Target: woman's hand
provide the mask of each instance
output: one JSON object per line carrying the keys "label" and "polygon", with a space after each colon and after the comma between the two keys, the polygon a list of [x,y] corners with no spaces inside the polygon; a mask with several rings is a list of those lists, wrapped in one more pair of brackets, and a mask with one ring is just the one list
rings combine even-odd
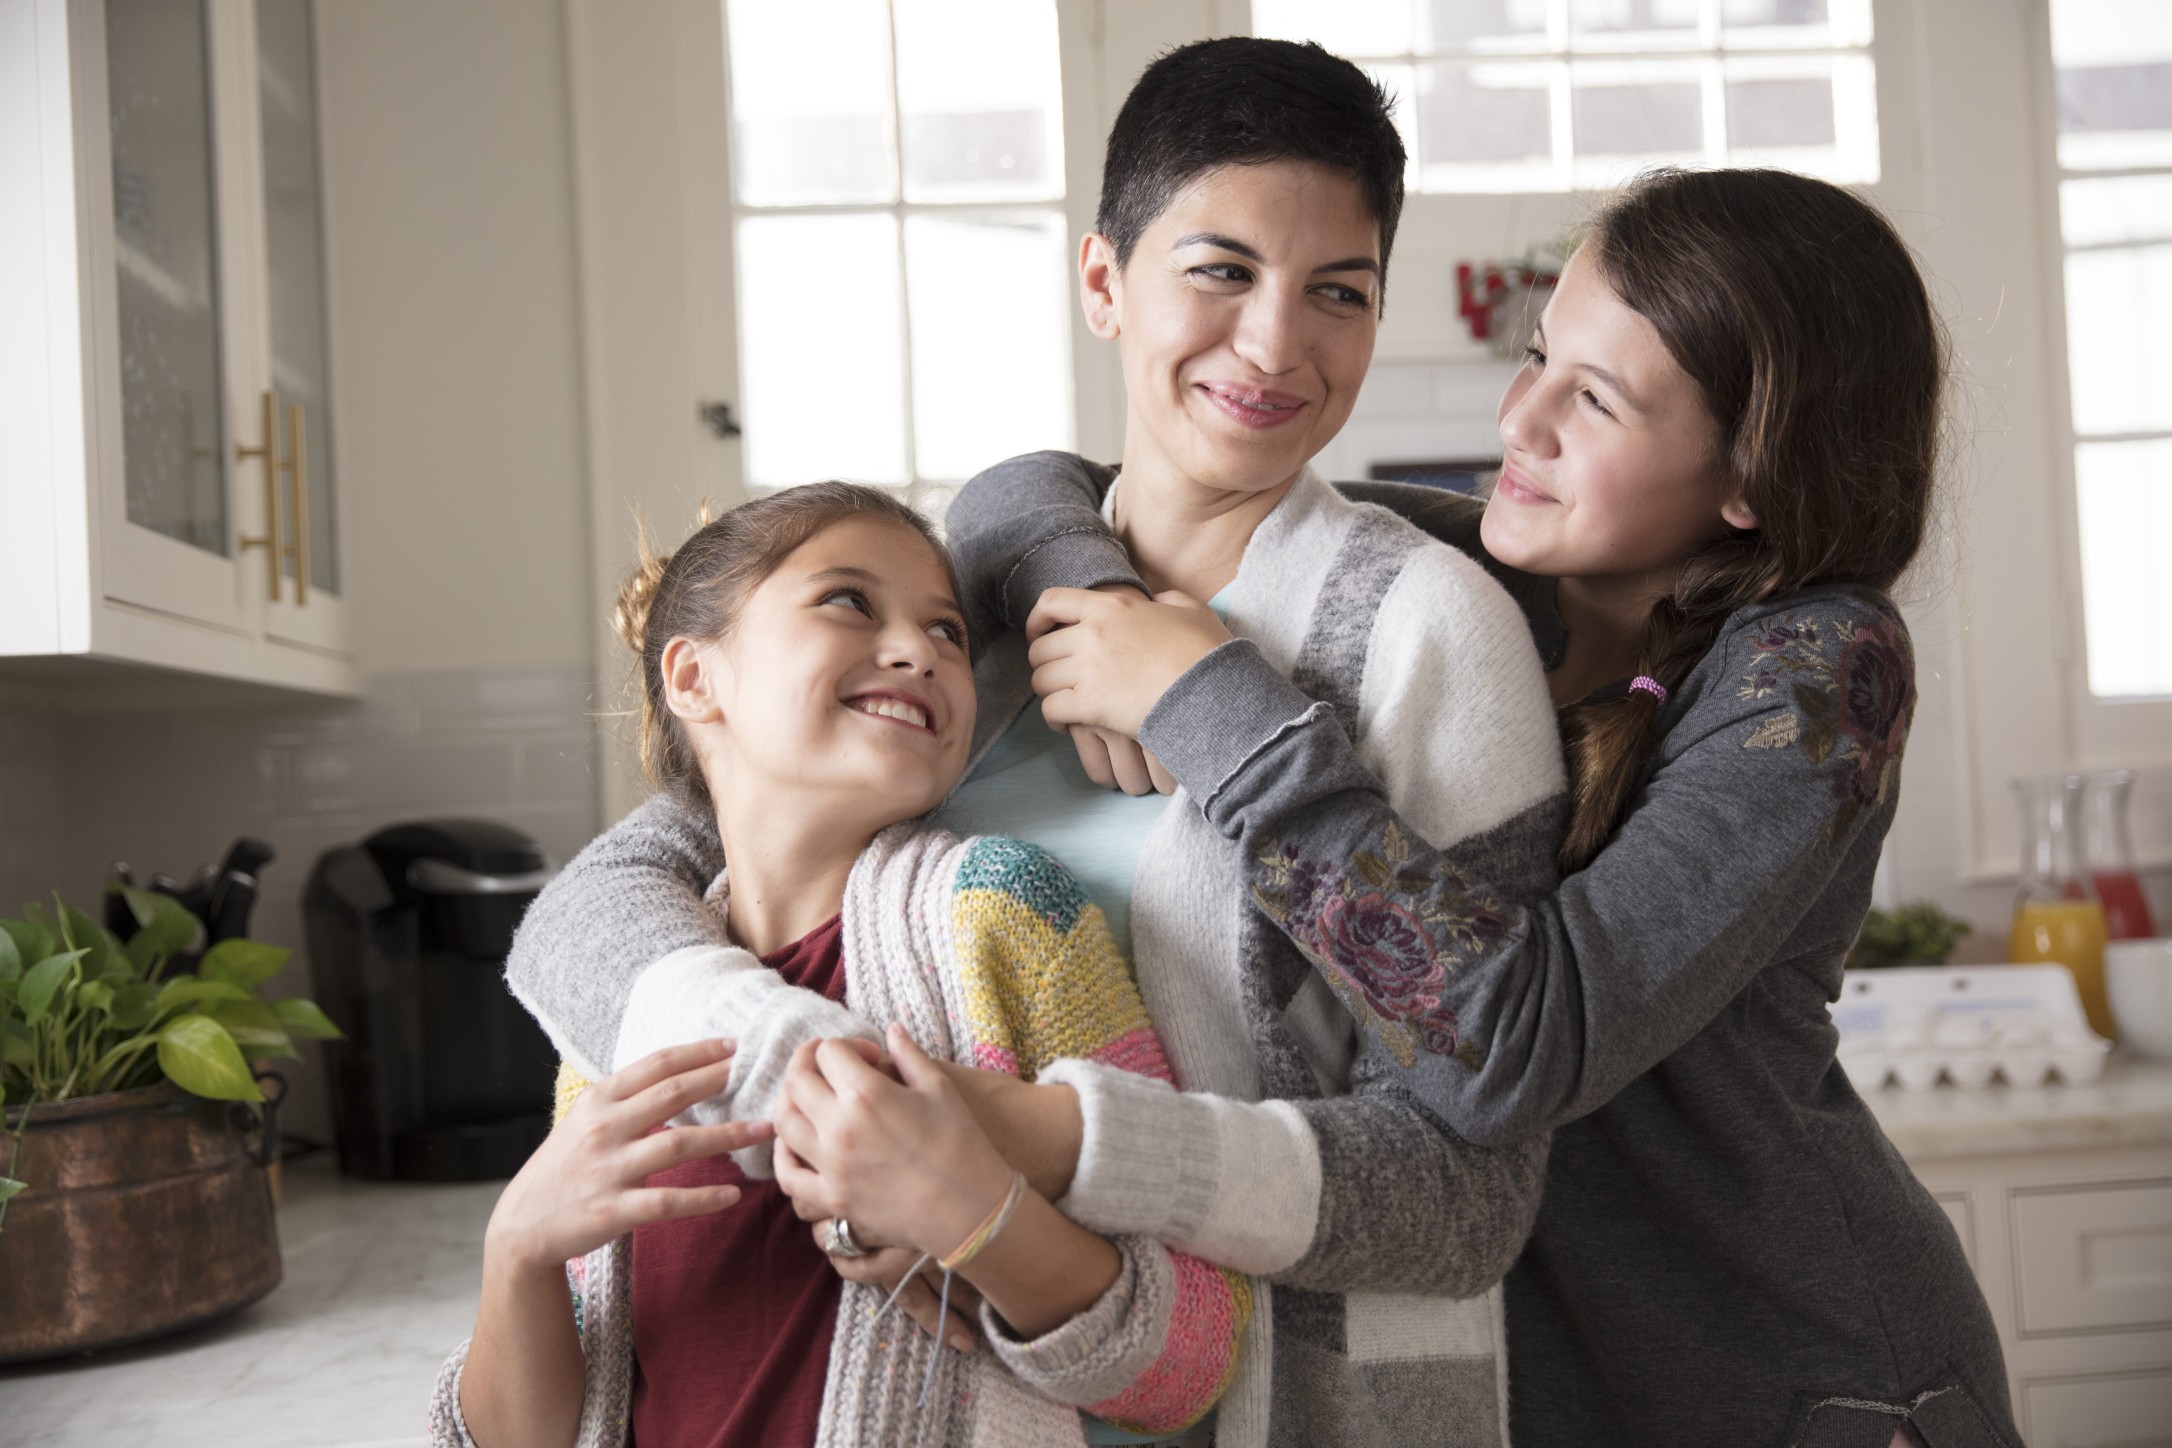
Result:
{"label": "woman's hand", "polygon": [[777,1120],[777,1179],[803,1218],[842,1217],[870,1242],[893,1244],[939,1255],[955,1250],[1003,1199],[1011,1184],[1012,1172],[944,1072],[895,1024],[888,1032],[889,1052],[899,1078],[893,1081],[846,1041],[807,1042],[796,1051],[783,1083]]}
{"label": "woman's hand", "polygon": [[504,1190],[486,1228],[485,1253],[513,1271],[562,1273],[565,1261],[582,1256],[642,1224],[718,1211],[739,1200],[739,1188],[651,1188],[645,1179],[677,1165],[739,1149],[770,1138],[774,1127],[762,1121],[653,1130],[683,1109],[722,1090],[728,1080],[734,1043],[714,1039],[661,1050],[594,1084],[581,1095]]}
{"label": "woman's hand", "polygon": [[1148,714],[1171,685],[1202,658],[1233,637],[1212,610],[1181,592],[1164,592],[1149,600],[1128,589],[1104,591],[1056,588],[1044,591],[1027,622],[1034,687],[1049,727],[1063,731],[1083,726],[1136,739]]}
{"label": "woman's hand", "polygon": [[1177,784],[1158,759],[1135,740],[1119,734],[1075,724],[1068,729],[1085,773],[1096,784],[1105,789],[1116,789],[1135,797],[1149,793],[1174,794]]}
{"label": "woman's hand", "polygon": [[[948,1316],[943,1315],[941,1270],[914,1248],[876,1245],[855,1225],[853,1238],[864,1248],[864,1255],[852,1258],[830,1255],[831,1266],[842,1278],[877,1288],[887,1299],[896,1290],[896,1306],[932,1336],[940,1335],[953,1350],[968,1352],[974,1349],[981,1295],[970,1283],[955,1277],[950,1285]],[[825,1218],[812,1223],[816,1245],[827,1253],[831,1220]]]}

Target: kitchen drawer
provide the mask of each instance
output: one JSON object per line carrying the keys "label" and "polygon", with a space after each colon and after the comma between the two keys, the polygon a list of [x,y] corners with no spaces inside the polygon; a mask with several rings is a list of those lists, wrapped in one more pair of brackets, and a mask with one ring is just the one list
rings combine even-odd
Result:
{"label": "kitchen drawer", "polygon": [[2153,1372],[2097,1375],[2025,1382],[2022,1392],[2023,1433],[2031,1448],[2172,1448],[2172,1368]]}
{"label": "kitchen drawer", "polygon": [[2022,1338],[2117,1329],[2172,1326],[2172,1180],[2107,1184],[2102,1186],[2017,1189],[2010,1196],[2019,1331]]}

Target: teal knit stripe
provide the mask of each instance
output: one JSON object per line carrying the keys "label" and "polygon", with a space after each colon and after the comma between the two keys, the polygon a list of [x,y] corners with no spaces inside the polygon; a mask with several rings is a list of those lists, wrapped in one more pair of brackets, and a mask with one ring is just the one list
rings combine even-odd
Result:
{"label": "teal knit stripe", "polygon": [[984,889],[1005,893],[1017,899],[1048,922],[1059,936],[1067,935],[1090,901],[1073,874],[1043,848],[1020,840],[998,836],[982,836],[971,841],[960,863],[955,888],[959,890]]}

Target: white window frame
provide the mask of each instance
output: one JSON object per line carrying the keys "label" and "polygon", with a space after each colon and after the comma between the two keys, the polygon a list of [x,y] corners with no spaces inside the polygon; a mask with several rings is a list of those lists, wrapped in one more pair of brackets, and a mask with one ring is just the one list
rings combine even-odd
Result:
{"label": "white window frame", "polygon": [[[744,299],[748,282],[740,267],[737,239],[742,221],[755,217],[836,216],[889,216],[894,224],[900,321],[899,334],[905,480],[880,480],[904,493],[918,505],[938,515],[967,478],[925,476],[919,467],[914,370],[912,309],[907,260],[907,219],[914,216],[1054,216],[1062,225],[1068,238],[1075,238],[1072,153],[1077,134],[1071,120],[1072,87],[1066,76],[1060,121],[1063,156],[1059,195],[1048,198],[916,203],[905,198],[902,111],[899,96],[895,0],[883,0],[889,53],[888,138],[896,181],[896,197],[888,201],[769,204],[750,204],[740,199],[735,186],[726,185],[733,296]],[[726,127],[732,127],[730,19],[726,0],[715,0],[722,40],[720,95]],[[1078,446],[1077,332],[1081,331],[1075,307],[1066,313],[1073,340],[1066,362],[1066,380],[1072,387],[1072,435],[1063,445]],[[742,377],[750,370],[744,326],[735,326],[732,340]],[[1051,0],[1058,12],[1059,66],[1068,69],[1063,4]],[[727,129],[724,149],[736,155],[736,137]],[[776,491],[749,478],[749,492]],[[748,416],[746,426],[758,429],[760,420]],[[1068,293],[1071,277],[1067,268],[1063,282]],[[743,299],[735,313],[744,317]]]}
{"label": "white window frame", "polygon": [[[1522,46],[1505,41],[1499,48],[1420,50],[1393,53],[1349,52],[1346,57],[1381,79],[1397,96],[1398,121],[1411,157],[1406,184],[1413,193],[1433,195],[1542,194],[1604,190],[1649,164],[1791,164],[1785,147],[1730,153],[1726,132],[1725,90],[1730,63],[1746,62],[1752,69],[1833,60],[1835,146],[1844,161],[1838,172],[1815,171],[1845,185],[1874,186],[1883,170],[1876,104],[1875,16],[1865,13],[1862,37],[1851,44],[1723,46],[1722,0],[1703,0],[1695,43],[1661,47],[1573,43],[1570,28],[1570,0],[1549,0],[1546,32]],[[1539,68],[1547,73],[1552,151],[1541,167],[1486,163],[1425,165],[1417,130],[1416,68],[1435,62]],[[1604,71],[1667,64],[1695,77],[1701,89],[1703,143],[1696,152],[1658,157],[1596,155],[1579,159],[1575,151],[1573,80]],[[1843,114],[1846,75],[1874,100],[1867,119]],[[1848,168],[1849,155],[1867,159],[1867,166]]]}
{"label": "white window frame", "polygon": [[2051,43],[2051,0],[2030,0],[2033,78],[2037,90],[2039,205],[2045,308],[2054,382],[2050,404],[2057,447],[2053,477],[2060,528],[2062,659],[2062,691],[2070,768],[2130,767],[2137,771],[2136,847],[2144,868],[2172,866],[2172,757],[2172,696],[2105,698],[2094,695],[2089,684],[2076,466],[2076,449],[2082,442],[2124,439],[2128,434],[2083,437],[2073,419],[2066,320],[2065,265],[2069,250],[2061,227],[2061,180],[2136,174],[2172,174],[2172,166],[2065,172],[2057,153],[2057,78]]}

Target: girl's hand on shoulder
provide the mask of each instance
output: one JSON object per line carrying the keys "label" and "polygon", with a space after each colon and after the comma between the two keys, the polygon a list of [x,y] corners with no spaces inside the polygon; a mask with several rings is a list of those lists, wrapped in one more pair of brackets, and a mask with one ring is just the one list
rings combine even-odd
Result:
{"label": "girl's hand on shoulder", "polygon": [[1173,590],[1148,599],[1128,588],[1106,590],[1048,589],[1041,596],[1027,622],[1034,687],[1049,726],[1062,731],[1081,725],[1137,739],[1145,718],[1169,687],[1197,662],[1233,636],[1206,604]]}
{"label": "girl's hand on shoulder", "polygon": [[647,1185],[648,1177],[675,1166],[751,1146],[774,1135],[770,1122],[742,1122],[653,1130],[681,1111],[725,1088],[734,1047],[730,1041],[712,1040],[672,1047],[652,1054],[584,1091],[503,1191],[486,1230],[486,1257],[517,1273],[562,1272],[565,1261],[582,1256],[642,1224],[715,1212],[738,1202],[739,1188],[660,1188]]}
{"label": "girl's hand on shoulder", "polygon": [[845,1040],[807,1042],[796,1051],[785,1076],[776,1124],[780,1147],[776,1159],[778,1181],[805,1219],[844,1217],[868,1241],[905,1246],[939,1255],[953,1251],[1006,1195],[1014,1174],[943,1070],[894,1025],[887,1041],[898,1079],[892,1080]]}

